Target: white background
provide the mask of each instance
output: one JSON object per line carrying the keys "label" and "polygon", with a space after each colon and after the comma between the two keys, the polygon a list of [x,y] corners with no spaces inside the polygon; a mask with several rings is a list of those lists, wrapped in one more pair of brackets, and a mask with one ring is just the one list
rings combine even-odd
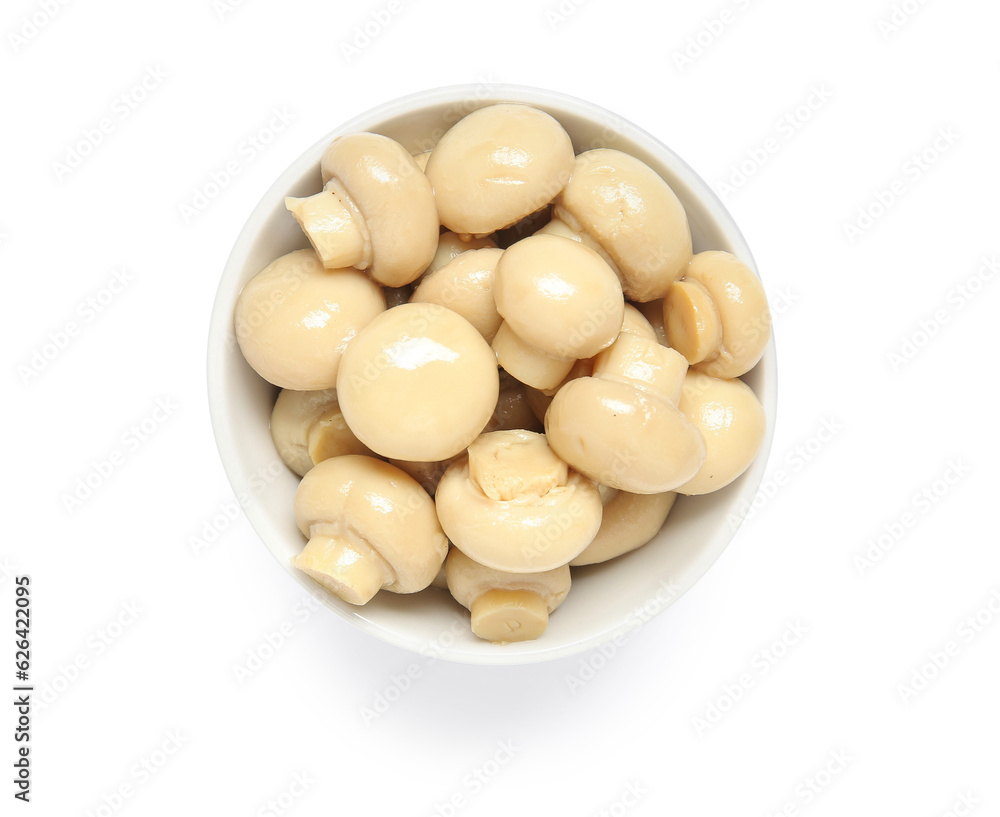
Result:
{"label": "white background", "polygon": [[[1000,286],[987,263],[1000,255],[997,5],[986,0],[812,3],[785,1],[478,3],[403,0],[365,4],[205,0],[165,3],[12,1],[0,13],[4,114],[0,219],[7,534],[0,544],[0,678],[13,685],[14,575],[32,577],[33,801],[25,807],[3,782],[3,814],[460,814],[913,815],[1000,814],[1000,560],[996,530],[996,316]],[[618,648],[529,667],[485,668],[428,660],[371,639],[322,608],[314,613],[241,516],[219,526],[212,546],[195,553],[191,543],[234,501],[215,449],[206,406],[205,353],[210,306],[226,256],[251,209],[279,171],[337,124],[387,100],[428,87],[489,81],[548,87],[594,101],[659,136],[719,190],[750,243],[775,308],[780,388],[777,433],[759,506],[721,559],[689,593]],[[240,171],[193,215],[184,209],[232,159]],[[5,706],[0,750],[7,782],[14,759],[14,710]],[[236,669],[283,629],[283,644],[248,678]],[[387,25],[353,54],[343,48],[379,9]],[[68,504],[79,479],[113,467],[86,501]],[[747,159],[748,179],[731,175]]]}

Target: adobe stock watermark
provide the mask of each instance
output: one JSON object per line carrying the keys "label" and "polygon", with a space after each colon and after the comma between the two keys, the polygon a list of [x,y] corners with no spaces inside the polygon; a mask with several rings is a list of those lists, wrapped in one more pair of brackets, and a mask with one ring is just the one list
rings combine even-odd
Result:
{"label": "adobe stock watermark", "polygon": [[782,632],[765,646],[755,652],[751,658],[748,666],[737,674],[734,680],[723,685],[718,695],[708,701],[701,712],[693,717],[692,722],[698,736],[703,737],[723,720],[749,692],[792,652],[810,630],[798,619],[787,622]]}
{"label": "adobe stock watermark", "polygon": [[928,513],[954,489],[970,472],[971,468],[960,460],[950,460],[940,475],[913,494],[907,507],[888,522],[884,523],[880,532],[866,540],[863,549],[854,555],[853,563],[860,576],[864,576],[902,541],[905,537],[917,524],[919,519]]}
{"label": "adobe stock watermark", "polygon": [[971,790],[966,790],[958,795],[949,806],[947,811],[942,813],[936,813],[934,817],[970,817],[977,809],[982,802],[980,797]]}
{"label": "adobe stock watermark", "polygon": [[248,490],[239,491],[236,495],[220,503],[215,512],[202,519],[197,534],[188,535],[188,543],[193,555],[199,556],[216,544],[234,522],[242,516],[244,509],[266,490],[287,468],[280,459],[275,458],[265,465],[259,466],[249,475]]}
{"label": "adobe stock watermark", "polygon": [[442,125],[435,129],[427,136],[417,141],[416,146],[412,152],[414,155],[431,150],[437,145],[444,133],[459,121],[469,114],[494,101],[497,94],[498,81],[490,74],[478,74],[475,78],[475,84],[472,91],[467,97],[450,104],[441,117]]}
{"label": "adobe stock watermark", "polygon": [[142,788],[161,772],[168,763],[190,739],[178,729],[169,729],[154,749],[138,758],[129,768],[123,780],[117,785],[102,795],[100,803],[84,812],[85,817],[111,817],[123,809],[129,801],[138,795]]}
{"label": "adobe stock watermark", "polygon": [[51,168],[57,182],[62,182],[80,168],[89,157],[138,110],[163,83],[169,77],[169,73],[159,65],[146,66],[141,78],[114,98],[109,107],[94,123],[83,128],[79,135],[67,146],[61,159],[52,162]]}
{"label": "adobe stock watermark", "polygon": [[342,41],[340,49],[346,63],[349,64],[374,42],[403,12],[403,4],[401,0],[390,0],[386,4],[369,12],[365,19],[354,27],[349,37]]}
{"label": "adobe stock watermark", "polygon": [[737,509],[729,513],[727,519],[730,529],[735,531],[742,523],[751,519],[765,507],[835,440],[844,429],[840,421],[833,417],[820,419],[818,429],[803,441],[796,444],[786,452],[781,465],[774,467],[767,472],[752,500],[742,500]]}
{"label": "adobe stock watermark", "polygon": [[109,309],[134,280],[134,273],[124,268],[114,268],[102,286],[82,299],[73,310],[70,317],[66,318],[59,326],[47,332],[44,341],[34,347],[17,367],[17,372],[23,384],[27,385],[38,378],[51,364],[79,338],[86,328],[92,324]]}
{"label": "adobe stock watermark", "polygon": [[813,121],[815,115],[825,107],[834,96],[825,83],[812,83],[803,99],[777,118],[770,132],[755,144],[745,149],[743,157],[737,162],[731,164],[724,180],[717,181],[714,186],[723,201],[727,201],[742,188],[809,123]]}
{"label": "adobe stock watermark", "polygon": [[278,135],[284,132],[297,116],[292,112],[283,106],[272,108],[265,123],[240,141],[234,151],[234,155],[209,173],[207,178],[193,188],[188,199],[178,204],[178,212],[184,224],[189,224],[205,212],[216,199],[274,142]]}
{"label": "adobe stock watermark", "polygon": [[639,629],[680,596],[681,587],[671,579],[663,579],[659,584],[654,594],[641,604],[636,606],[625,618],[625,630],[579,659],[577,670],[564,676],[569,692],[574,696],[591,681],[618,655],[620,648],[626,644]]}
{"label": "adobe stock watermark", "polygon": [[817,800],[855,761],[853,753],[843,748],[831,751],[818,768],[793,786],[792,795],[780,807],[767,811],[767,817],[799,817],[803,809]]}
{"label": "adobe stock watermark", "polygon": [[92,460],[90,470],[77,478],[71,489],[64,491],[60,494],[60,499],[67,514],[71,515],[85,505],[126,463],[130,456],[134,454],[155,435],[167,420],[172,417],[179,408],[172,398],[156,398],[154,406],[150,412],[137,421],[129,425],[118,438],[118,444],[96,460]]}
{"label": "adobe stock watermark", "polygon": [[301,800],[316,783],[317,779],[310,773],[306,771],[293,773],[291,782],[279,793],[270,797],[255,812],[256,817],[283,817],[289,813],[297,802]]}
{"label": "adobe stock watermark", "polygon": [[425,670],[438,659],[442,651],[452,647],[457,639],[467,631],[469,626],[467,618],[457,614],[450,617],[448,626],[420,650],[424,660],[410,662],[403,670],[390,676],[388,682],[377,692],[369,704],[360,708],[360,712],[363,723],[369,728],[380,719],[413,688],[414,683],[425,677]]}
{"label": "adobe stock watermark", "polygon": [[59,663],[53,676],[36,686],[34,701],[35,708],[40,712],[47,710],[63,695],[109,651],[139,620],[145,610],[133,599],[121,603],[118,610],[109,620],[89,634],[84,642],[84,649],[78,652],[64,663]]}
{"label": "adobe stock watermark", "polygon": [[217,19],[221,21],[236,11],[244,5],[245,0],[213,0],[212,7]]}
{"label": "adobe stock watermark", "polygon": [[231,667],[237,685],[242,686],[268,664],[289,641],[300,631],[303,624],[310,620],[321,605],[314,597],[307,596],[302,598],[293,605],[290,614],[273,627],[265,631],[255,643],[246,648],[244,659],[233,663]]}
{"label": "adobe stock watermark", "polygon": [[581,7],[587,4],[591,0],[558,0],[560,1],[548,7],[545,11],[545,18],[551,31],[556,31],[567,21],[576,14]]}
{"label": "adobe stock watermark", "polygon": [[883,41],[887,41],[905,27],[927,4],[930,0],[904,0],[900,2],[894,2],[889,13],[879,18],[876,25]]}
{"label": "adobe stock watermark", "polygon": [[703,18],[698,28],[688,36],[683,45],[672,52],[673,63],[678,72],[682,73],[690,67],[718,42],[721,37],[738,21],[751,6],[751,0],[733,0],[708,18]]}
{"label": "adobe stock watermark", "polygon": [[0,588],[7,583],[7,582],[15,573],[17,566],[12,563],[9,557],[3,555],[0,559]]}
{"label": "adobe stock watermark", "polygon": [[472,799],[482,791],[523,748],[510,740],[501,740],[490,758],[470,770],[461,778],[461,787],[455,791],[446,799],[433,804],[431,813],[436,817],[455,817],[459,811],[469,805]]}
{"label": "adobe stock watermark", "polygon": [[853,245],[860,239],[902,199],[955,146],[961,136],[951,125],[939,127],[928,143],[905,159],[896,175],[873,192],[865,203],[859,206],[853,219],[842,222],[842,229],[849,244]]}
{"label": "adobe stock watermark", "polygon": [[942,301],[929,316],[921,318],[917,323],[917,327],[899,339],[898,345],[887,353],[887,358],[893,372],[897,373],[920,354],[942,331],[947,324],[972,301],[977,298],[1000,271],[1000,261],[995,253],[979,257],[977,269],[957,284],[949,289]]}
{"label": "adobe stock watermark", "polygon": [[942,644],[928,651],[923,659],[910,669],[905,681],[896,684],[896,692],[904,706],[908,706],[951,666],[960,655],[974,642],[1000,619],[1000,587],[990,588],[987,598],[972,611],[958,622],[953,629],[953,635]]}
{"label": "adobe stock watermark", "polygon": [[18,54],[21,50],[40,35],[59,15],[64,7],[70,4],[70,0],[39,0],[32,11],[27,14],[22,15],[16,28],[9,31],[7,35],[8,42],[14,54]]}

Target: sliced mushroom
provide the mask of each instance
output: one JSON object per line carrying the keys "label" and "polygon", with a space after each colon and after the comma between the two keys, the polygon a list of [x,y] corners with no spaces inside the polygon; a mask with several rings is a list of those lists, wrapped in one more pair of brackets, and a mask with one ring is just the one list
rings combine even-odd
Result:
{"label": "sliced mushroom", "polygon": [[243,355],[255,371],[268,382],[283,388],[299,390],[320,390],[335,387],[341,356],[349,341],[366,325],[386,309],[381,288],[364,274],[354,269],[326,270],[312,250],[304,249],[287,254],[272,262],[245,285],[237,301],[235,312],[235,333]]}
{"label": "sliced mushroom", "polygon": [[680,493],[691,495],[709,493],[730,484],[747,469],[754,459],[763,440],[766,428],[766,419],[762,406],[753,391],[739,379],[719,379],[690,369],[685,377],[678,408],[699,430],[706,444],[707,454],[705,461],[695,476],[676,490]]}
{"label": "sliced mushroom", "polygon": [[440,479],[435,498],[439,519],[450,540],[467,555],[487,567],[515,573],[538,573],[564,565],[581,552],[597,533],[601,518],[601,499],[596,484],[570,469],[548,446],[545,436],[524,430],[506,430],[483,434],[470,446],[467,454],[454,462]]}
{"label": "sliced mushroom", "polygon": [[601,492],[604,502],[601,528],[595,538],[582,553],[570,562],[570,566],[581,566],[605,562],[643,546],[657,535],[674,504],[678,493],[670,492],[655,494],[634,494],[602,486]]}
{"label": "sliced mushroom", "polygon": [[687,267],[683,279],[671,286],[663,305],[664,320],[669,344],[687,357],[691,366],[713,377],[734,378],[746,373],[759,361],[771,336],[771,322],[766,296],[759,278],[742,262],[730,253],[719,251],[707,251],[695,255]]}
{"label": "sliced mushroom", "polygon": [[676,406],[688,365],[682,355],[640,335],[626,333],[595,361],[594,376],[578,378],[564,385],[556,394],[545,415],[546,436],[553,450],[569,465],[599,483],[632,493],[653,494],[674,490],[695,475],[706,457],[705,444],[699,432]]}
{"label": "sliced mushroom", "polygon": [[543,111],[522,104],[499,104],[482,108],[464,117],[446,132],[435,147],[425,171],[433,186],[441,223],[448,229],[462,235],[481,236],[506,228],[548,204],[562,189],[572,173],[574,158],[572,142],[561,124]]}
{"label": "sliced mushroom", "polygon": [[472,631],[479,638],[500,644],[533,640],[541,636],[547,627],[549,614],[562,604],[571,587],[570,568],[566,565],[547,571],[527,574],[499,571],[478,563],[454,547],[446,558],[445,571],[447,586],[453,597],[463,606],[470,610]]}
{"label": "sliced mushroom", "polygon": [[338,397],[343,415],[356,435],[371,450],[388,458],[418,462],[442,461],[461,452],[483,431],[493,412],[499,394],[499,379],[495,355],[478,331],[462,316],[438,304],[408,303],[384,312],[357,335],[344,353],[337,382]]}
{"label": "sliced mushroom", "polygon": [[497,311],[493,293],[496,267],[504,251],[494,248],[484,248],[461,253],[444,266],[424,276],[409,300],[415,303],[435,303],[449,308],[468,320],[483,336],[488,344],[492,341],[503,320]]}
{"label": "sliced mushroom", "polygon": [[335,390],[299,391],[284,389],[279,394],[271,414],[270,428],[272,439],[281,459],[299,476],[303,476],[317,463],[330,458],[347,454],[371,454],[370,450],[358,440],[345,421],[339,407]]}
{"label": "sliced mushroom", "polygon": [[554,236],[535,235],[521,241],[504,251],[497,265],[494,292],[497,311],[505,319],[492,343],[500,365],[520,381],[536,388],[553,388],[565,378],[576,360],[591,357],[612,343],[619,334],[624,318],[624,301],[618,279],[600,256],[578,243]]}
{"label": "sliced mushroom", "polygon": [[426,588],[436,576],[447,553],[448,543],[436,516],[433,501],[419,485],[399,469],[374,457],[348,455],[321,461],[302,478],[295,496],[295,518],[300,531],[309,539],[307,545],[291,562],[345,602],[357,605],[366,604],[381,588],[396,593],[412,593]]}
{"label": "sliced mushroom", "polygon": [[371,133],[354,133],[336,138],[323,153],[321,168],[324,187],[320,193],[304,198],[288,197],[285,202],[327,268],[351,266],[368,272],[375,281],[387,286],[400,287],[413,281],[429,264],[435,253],[439,234],[437,212],[430,183],[413,158],[401,145],[388,137]]}

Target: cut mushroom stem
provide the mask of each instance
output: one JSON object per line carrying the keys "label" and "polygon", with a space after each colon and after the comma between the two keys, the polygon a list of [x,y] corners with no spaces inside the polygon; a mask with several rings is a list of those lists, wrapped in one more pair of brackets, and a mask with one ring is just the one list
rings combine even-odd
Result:
{"label": "cut mushroom stem", "polygon": [[477,599],[471,605],[471,624],[473,632],[479,638],[495,642],[512,642],[538,639],[546,630],[548,622],[548,610],[544,599],[535,593],[522,590],[490,590]]}
{"label": "cut mushroom stem", "polygon": [[383,558],[371,547],[363,543],[351,542],[341,536],[317,535],[310,539],[305,549],[294,559],[293,564],[343,600],[355,605],[362,605],[370,601],[381,588],[392,581],[392,570]]}
{"label": "cut mushroom stem", "polygon": [[454,598],[471,612],[472,631],[479,638],[493,642],[504,643],[532,640],[541,636],[547,628],[549,616],[565,599],[571,587],[570,568],[565,564],[544,572],[529,574],[512,573],[487,567],[471,558],[457,548],[452,548],[446,560],[445,571],[448,588]]}
{"label": "cut mushroom stem", "polygon": [[748,266],[731,254],[723,251],[705,251],[694,256],[687,266],[682,280],[671,285],[663,302],[663,317],[669,345],[684,354],[690,365],[710,376],[727,379],[737,377],[749,371],[760,359],[771,335],[771,321],[766,297],[760,280]]}

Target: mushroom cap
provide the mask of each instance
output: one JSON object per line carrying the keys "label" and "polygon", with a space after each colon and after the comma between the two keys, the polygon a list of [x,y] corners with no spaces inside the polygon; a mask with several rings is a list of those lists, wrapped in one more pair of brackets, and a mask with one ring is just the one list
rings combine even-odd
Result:
{"label": "mushroom cap", "polygon": [[318,462],[333,457],[348,454],[370,454],[369,449],[361,443],[347,425],[340,410],[335,389],[316,391],[297,391],[284,389],[279,394],[271,414],[270,431],[276,449],[283,462],[301,477]]}
{"label": "mushroom cap", "polygon": [[455,257],[443,267],[423,277],[412,296],[411,302],[435,303],[449,308],[468,320],[483,336],[488,344],[492,341],[502,321],[497,311],[493,293],[495,270],[503,251],[495,248],[467,250]]}
{"label": "mushroom cap", "polygon": [[370,242],[371,262],[367,269],[372,278],[384,285],[398,287],[413,281],[430,263],[437,248],[439,229],[437,211],[430,183],[413,158],[398,142],[382,135],[362,132],[344,135],[333,140],[321,158],[321,171],[325,187],[348,195],[364,218],[364,229]]}
{"label": "mushroom cap", "polygon": [[440,234],[435,255],[423,274],[426,277],[447,264],[459,255],[470,250],[490,248],[496,248],[497,244],[491,236],[471,237],[465,239],[453,232],[447,231]]}
{"label": "mushroom cap", "polygon": [[303,477],[296,492],[294,505],[296,524],[306,537],[331,536],[374,549],[388,565],[392,574],[383,588],[398,593],[416,592],[428,586],[436,575],[447,553],[448,543],[435,514],[434,503],[427,494],[414,480],[394,466],[369,456],[348,455],[325,460],[318,464]]}
{"label": "mushroom cap", "polygon": [[593,376],[628,383],[676,406],[688,367],[686,359],[674,349],[661,346],[654,338],[634,333],[623,333],[612,346],[604,350],[593,360]]}
{"label": "mushroom cap", "polygon": [[469,610],[475,601],[489,591],[499,589],[528,591],[541,597],[550,613],[562,604],[571,587],[571,573],[568,565],[562,565],[550,570],[533,573],[513,573],[494,569],[478,563],[457,548],[452,548],[445,562],[445,573],[448,589],[457,602]]}
{"label": "mushroom cap", "polygon": [[557,358],[524,341],[505,320],[500,326],[492,342],[492,347],[496,355],[498,363],[503,369],[527,385],[542,389],[552,389],[562,382],[574,365],[574,360]]}
{"label": "mushroom cap", "polygon": [[636,549],[650,541],[659,531],[674,504],[677,494],[673,492],[654,494],[635,494],[611,489],[602,489],[602,496],[608,490],[609,496],[604,505],[601,528],[595,538],[582,553],[570,562],[570,566],[582,566],[606,561]]}
{"label": "mushroom cap", "polygon": [[728,485],[747,469],[757,454],[766,431],[766,419],[763,408],[753,391],[739,379],[719,379],[691,369],[685,377],[678,408],[699,430],[705,441],[707,452],[705,461],[695,476],[676,490],[680,493],[694,495],[709,493]]}
{"label": "mushroom cap", "polygon": [[555,214],[573,227],[577,226],[600,244],[614,260],[622,276],[622,286],[628,299],[643,302],[663,297],[671,284],[680,277],[692,255],[691,235],[686,213],[681,202],[662,178],[639,159],[615,149],[600,148],[581,153],[576,158],[572,176],[556,202]]}
{"label": "mushroom cap", "polygon": [[389,458],[414,461],[440,461],[459,454],[480,434],[492,415],[500,391],[496,357],[479,332],[462,316],[438,304],[408,303],[382,313],[357,335],[344,353],[337,382],[338,399],[344,416],[355,435],[375,453]]}
{"label": "mushroom cap", "polygon": [[235,307],[235,332],[242,352],[253,369],[268,382],[283,388],[298,390],[320,390],[334,387],[342,355],[349,342],[367,324],[386,309],[380,287],[364,274],[354,269],[326,270],[312,249],[302,249],[282,256],[263,269],[243,287]]}
{"label": "mushroom cap", "polygon": [[441,479],[435,497],[439,519],[450,540],[467,555],[487,567],[515,573],[539,573],[567,563],[586,547],[600,528],[601,504],[599,491],[594,483],[569,469],[550,449],[543,435],[523,430],[507,430],[483,434],[469,448],[468,453],[454,462]]}
{"label": "mushroom cap", "polygon": [[557,359],[572,360],[591,357],[614,341],[621,329],[624,317],[624,301],[620,283],[612,270],[600,256],[580,243],[553,235],[534,235],[520,241],[505,250],[497,265],[494,292],[497,310],[511,328],[524,342]]}
{"label": "mushroom cap", "polygon": [[[694,364],[703,373],[720,378],[734,378],[746,373],[759,361],[771,336],[771,319],[766,296],[760,280],[748,266],[730,253],[722,251],[705,251],[694,256],[686,268],[682,285],[694,282],[702,287],[710,298],[721,324],[721,345],[715,355]],[[686,331],[699,325],[690,311],[700,302],[689,297],[682,286],[664,302],[664,318],[671,346],[681,349],[693,344],[685,338]],[[700,310],[699,315],[711,326],[712,320]]]}
{"label": "mushroom cap", "polygon": [[524,104],[496,104],[479,109],[467,115],[446,132],[435,147],[425,171],[433,186],[441,224],[459,234],[483,235],[505,228],[546,205],[563,189],[573,169],[574,153],[570,138],[561,124],[548,114]]}
{"label": "mushroom cap", "polygon": [[699,432],[675,406],[628,383],[597,377],[582,377],[569,382],[557,392],[545,415],[546,436],[553,450],[572,467],[599,483],[632,493],[649,494],[671,491],[695,476],[705,458],[705,444]]}

